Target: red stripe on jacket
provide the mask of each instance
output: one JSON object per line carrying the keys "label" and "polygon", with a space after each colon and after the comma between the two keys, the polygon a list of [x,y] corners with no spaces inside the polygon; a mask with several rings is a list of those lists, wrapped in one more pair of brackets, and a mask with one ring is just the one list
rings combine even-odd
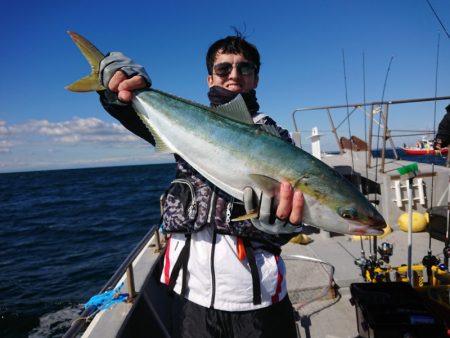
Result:
{"label": "red stripe on jacket", "polygon": [[277,285],[275,294],[272,297],[272,304],[278,303],[280,301],[279,296],[279,295],[281,292],[281,287],[283,279],[283,277],[280,271],[278,264],[279,260],[279,256],[275,256],[275,257],[277,264],[278,272],[277,281]]}
{"label": "red stripe on jacket", "polygon": [[170,236],[167,242],[165,255],[164,274],[164,281],[166,285],[169,285],[170,281],[170,269],[171,265],[170,258],[170,247],[171,239]]}

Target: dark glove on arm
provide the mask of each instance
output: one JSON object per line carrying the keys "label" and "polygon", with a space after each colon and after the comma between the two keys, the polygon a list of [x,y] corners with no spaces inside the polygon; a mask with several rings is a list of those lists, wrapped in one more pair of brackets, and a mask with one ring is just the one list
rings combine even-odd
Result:
{"label": "dark glove on arm", "polygon": [[302,231],[303,225],[302,223],[295,225],[290,223],[289,220],[281,220],[276,217],[276,207],[274,202],[274,198],[269,197],[263,193],[258,197],[252,188],[246,187],[244,190],[244,204],[247,214],[257,212],[257,217],[251,219],[252,224],[259,230],[272,235],[298,233]]}
{"label": "dark glove on arm", "polygon": [[142,65],[136,63],[131,59],[123,54],[119,52],[110,52],[100,63],[100,81],[105,88],[108,88],[108,84],[115,72],[119,70],[126,74],[128,78],[130,78],[136,75],[142,76],[145,80],[149,88],[152,83],[150,78],[145,69]]}

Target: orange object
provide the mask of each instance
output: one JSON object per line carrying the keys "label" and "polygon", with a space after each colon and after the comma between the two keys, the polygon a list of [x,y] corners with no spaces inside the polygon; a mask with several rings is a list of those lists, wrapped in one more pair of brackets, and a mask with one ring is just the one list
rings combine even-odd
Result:
{"label": "orange object", "polygon": [[238,237],[237,240],[237,254],[240,261],[243,261],[246,257],[246,253],[244,243],[242,238]]}

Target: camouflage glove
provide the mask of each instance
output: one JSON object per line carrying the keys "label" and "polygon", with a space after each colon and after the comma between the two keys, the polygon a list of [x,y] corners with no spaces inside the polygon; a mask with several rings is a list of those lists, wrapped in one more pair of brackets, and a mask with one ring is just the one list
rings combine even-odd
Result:
{"label": "camouflage glove", "polygon": [[290,223],[289,220],[282,220],[276,217],[276,206],[274,202],[274,199],[262,193],[259,199],[252,188],[246,187],[244,190],[244,204],[247,214],[256,212],[257,216],[251,219],[252,224],[259,230],[272,235],[283,234],[290,234],[302,232],[303,225],[302,223],[295,225]]}
{"label": "camouflage glove", "polygon": [[102,85],[106,88],[108,88],[108,84],[112,77],[116,71],[120,70],[126,74],[130,78],[136,75],[142,76],[146,81],[148,86],[151,87],[151,80],[149,76],[142,65],[137,64],[131,59],[119,52],[110,52],[100,63],[100,81]]}

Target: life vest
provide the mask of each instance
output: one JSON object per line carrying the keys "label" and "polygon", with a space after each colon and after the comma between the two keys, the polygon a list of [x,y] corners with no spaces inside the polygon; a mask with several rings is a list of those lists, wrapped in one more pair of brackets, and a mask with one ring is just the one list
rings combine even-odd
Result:
{"label": "life vest", "polygon": [[[227,311],[249,310],[268,306],[281,300],[287,293],[285,279],[285,267],[280,255],[282,246],[290,239],[290,235],[273,236],[256,229],[249,220],[234,222],[230,220],[245,213],[244,204],[216,187],[179,156],[175,156],[176,162],[176,177],[164,195],[163,202],[163,232],[170,234],[161,281],[169,286],[169,289],[200,305]],[[254,118],[255,123],[276,125],[274,121],[263,114],[257,114]],[[290,133],[278,127],[280,131],[280,135],[291,143]],[[224,276],[229,279],[223,281]],[[247,290],[252,290],[251,295]]]}

